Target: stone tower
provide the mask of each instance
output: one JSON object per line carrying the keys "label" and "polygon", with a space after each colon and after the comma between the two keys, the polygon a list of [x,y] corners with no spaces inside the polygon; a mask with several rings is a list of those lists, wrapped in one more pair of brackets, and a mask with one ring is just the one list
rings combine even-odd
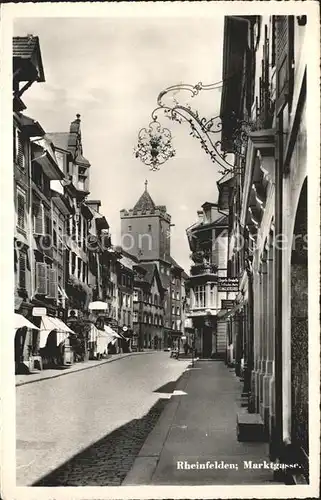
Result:
{"label": "stone tower", "polygon": [[168,261],[170,254],[170,231],[171,217],[166,210],[166,206],[156,206],[149,193],[147,187],[147,181],[145,181],[145,187],[144,191],[133,208],[129,210],[124,209],[120,211],[121,223],[121,244],[124,249],[141,260],[159,261],[158,260]]}

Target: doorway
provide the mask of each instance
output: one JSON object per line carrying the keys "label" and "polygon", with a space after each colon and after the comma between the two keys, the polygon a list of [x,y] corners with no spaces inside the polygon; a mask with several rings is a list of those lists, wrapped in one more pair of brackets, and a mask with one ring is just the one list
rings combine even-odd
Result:
{"label": "doorway", "polygon": [[203,340],[202,345],[203,343],[202,356],[204,358],[210,358],[212,353],[212,328],[204,325],[203,330]]}

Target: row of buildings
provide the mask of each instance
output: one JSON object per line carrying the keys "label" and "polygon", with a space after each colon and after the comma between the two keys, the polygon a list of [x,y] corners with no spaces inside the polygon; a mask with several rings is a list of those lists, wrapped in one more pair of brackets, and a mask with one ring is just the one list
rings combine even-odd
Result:
{"label": "row of buildings", "polygon": [[217,183],[218,195],[214,203],[205,203],[199,213],[200,220],[186,231],[194,262],[188,282],[191,292],[191,315],[203,354],[207,355],[213,351],[222,356],[244,382],[242,396],[246,412],[238,422],[240,428],[243,423],[261,431],[261,438],[270,442],[270,456],[272,460],[292,465],[292,475],[287,474],[286,481],[292,482],[295,472],[309,480],[308,346],[308,264],[307,241],[307,199],[308,185],[306,115],[307,16],[227,16],[225,20],[224,32],[222,93],[220,114],[222,125],[221,140],[222,152],[233,156],[234,164]]}
{"label": "row of buildings", "polygon": [[[307,480],[309,475],[308,352],[307,182],[306,111],[306,48],[307,20],[305,16],[229,16],[225,18],[223,56],[223,80],[220,115],[222,124],[221,141],[222,152],[233,156],[233,165],[217,183],[217,199],[204,204],[198,214],[199,220],[186,230],[193,263],[189,277],[170,255],[171,218],[164,206],[155,204],[146,187],[133,209],[120,211],[123,249],[113,247],[110,240],[108,222],[99,212],[100,202],[88,200],[90,164],[83,156],[79,116],[72,122],[68,133],[46,134],[38,123],[24,115],[21,94],[35,81],[44,81],[38,38],[14,39],[14,84],[15,197],[17,220],[15,238],[16,312],[35,322],[32,312],[35,307],[45,307],[48,315],[66,320],[70,308],[93,321],[89,306],[94,300],[109,304],[103,321],[139,348],[169,346],[190,328],[190,339],[201,357],[222,357],[243,381],[242,397],[247,410],[241,421],[261,430],[261,437],[269,442],[271,459],[283,463],[299,464]],[[52,236],[53,245],[46,248],[47,234]],[[34,348],[31,338],[28,345],[30,356]],[[90,250],[84,245],[85,237],[89,237]]]}
{"label": "row of buildings", "polygon": [[183,332],[186,299],[184,283],[187,276],[171,256],[169,228],[171,219],[164,206],[156,206],[147,191],[147,186],[132,211],[121,211],[122,227],[122,241],[126,242],[125,232],[134,237],[133,244],[121,247],[112,245],[108,220],[100,213],[101,201],[90,199],[90,178],[91,164],[84,155],[81,130],[81,121],[79,113],[66,132],[46,132],[40,123],[25,114],[26,107],[22,100],[23,95],[32,84],[45,82],[39,39],[33,35],[13,38],[13,143],[15,226],[14,240],[16,333],[15,338],[15,360],[17,369],[32,369],[54,361],[60,363],[72,362],[74,351],[78,353],[80,358],[97,354],[97,342],[105,337],[105,353],[108,344],[121,349],[165,348],[171,345]]}

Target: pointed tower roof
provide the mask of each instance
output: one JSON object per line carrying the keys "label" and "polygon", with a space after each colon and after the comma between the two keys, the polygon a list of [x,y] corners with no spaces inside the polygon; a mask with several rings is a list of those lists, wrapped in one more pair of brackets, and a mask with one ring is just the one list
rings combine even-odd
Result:
{"label": "pointed tower roof", "polygon": [[145,189],[143,193],[137,202],[134,207],[134,211],[142,210],[155,210],[156,206],[149,193],[147,189],[147,185],[148,183],[146,179],[145,184]]}

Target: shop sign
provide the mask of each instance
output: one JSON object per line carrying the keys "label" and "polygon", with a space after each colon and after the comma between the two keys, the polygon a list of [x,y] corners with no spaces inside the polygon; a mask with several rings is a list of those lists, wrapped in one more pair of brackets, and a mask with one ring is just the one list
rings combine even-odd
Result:
{"label": "shop sign", "polygon": [[236,277],[218,277],[218,292],[237,292],[239,289],[239,279]]}
{"label": "shop sign", "polygon": [[228,310],[233,308],[234,306],[235,301],[233,300],[221,300],[221,309],[226,309]]}
{"label": "shop sign", "polygon": [[34,307],[32,310],[32,314],[34,317],[41,316],[46,316],[47,314],[47,309],[43,307]]}

